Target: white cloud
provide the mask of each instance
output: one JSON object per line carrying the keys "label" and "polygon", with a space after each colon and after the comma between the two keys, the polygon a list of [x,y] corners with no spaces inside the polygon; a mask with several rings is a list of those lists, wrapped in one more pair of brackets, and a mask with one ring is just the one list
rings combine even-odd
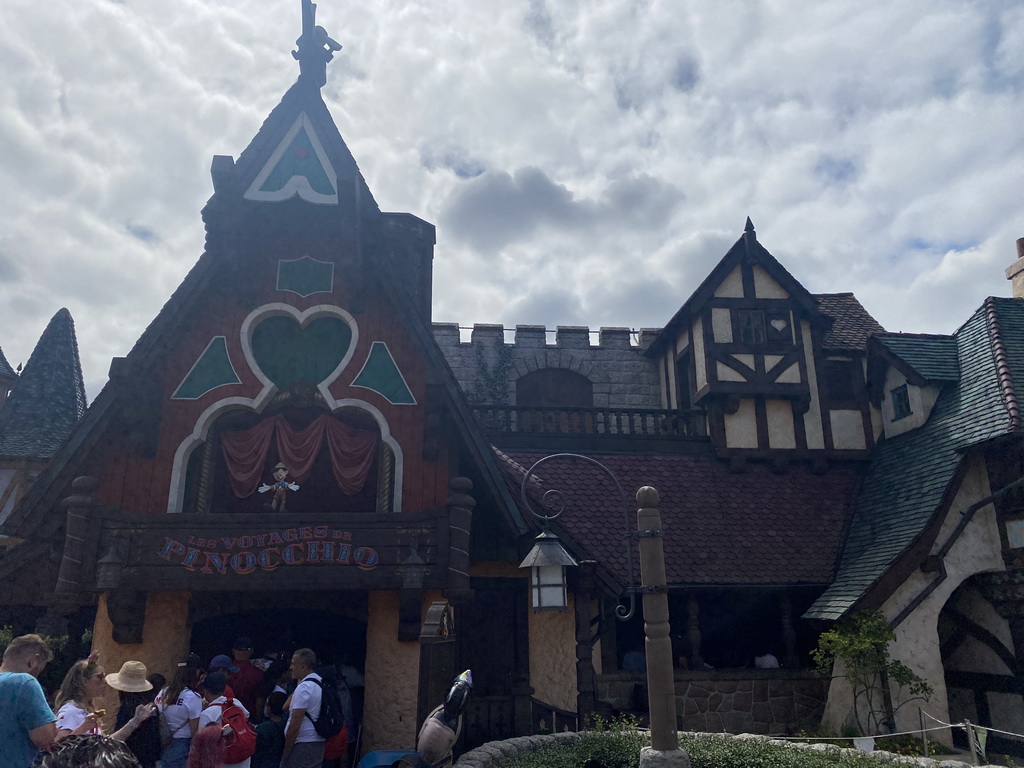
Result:
{"label": "white cloud", "polygon": [[[325,98],[379,205],[438,223],[434,315],[439,321],[652,326],[666,322],[753,217],[761,241],[813,292],[853,291],[884,325],[895,330],[949,332],[989,294],[1009,294],[1002,270],[1014,257],[1013,239],[1024,234],[1024,149],[1018,128],[1024,90],[1024,8],[1010,0],[975,3],[923,0],[889,4],[646,0],[575,1],[521,0],[499,4],[404,0],[358,5],[320,0],[317,19],[345,46],[329,67]],[[242,0],[198,1],[7,0],[0,40],[0,184],[4,190],[0,234],[0,346],[13,364],[26,359],[49,317],[63,305],[75,316],[90,396],[98,392],[112,356],[125,354],[202,252],[204,231],[199,212],[212,190],[208,173],[212,154],[239,154],[298,73],[289,53],[299,32],[299,4]]]}

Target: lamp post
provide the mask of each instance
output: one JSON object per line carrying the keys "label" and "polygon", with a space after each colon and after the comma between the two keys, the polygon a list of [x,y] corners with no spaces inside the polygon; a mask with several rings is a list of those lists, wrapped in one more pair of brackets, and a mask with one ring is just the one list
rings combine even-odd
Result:
{"label": "lamp post", "polygon": [[[541,559],[540,540],[553,538],[556,546],[575,566],[575,562],[548,529],[548,523],[562,514],[565,504],[561,492],[553,489],[543,493],[541,502],[547,513],[538,513],[531,504],[528,492],[531,477],[540,466],[555,459],[568,459],[586,462],[601,471],[616,487],[623,509],[625,530],[624,539],[629,575],[627,590],[628,605],[618,604],[616,614],[620,621],[629,620],[635,613],[635,593],[640,592],[643,596],[649,715],[652,747],[641,750],[640,768],[689,768],[690,762],[686,753],[678,746],[678,739],[667,592],[667,583],[658,492],[647,485],[637,492],[637,531],[631,531],[627,498],[620,483],[612,471],[598,460],[579,454],[561,453],[543,457],[532,465],[523,478],[520,495],[525,508],[534,516],[545,521],[545,530],[537,539],[538,543],[519,567],[530,567],[531,555],[535,563]],[[641,585],[636,587],[632,551],[632,539],[638,539],[641,576]],[[539,567],[534,567],[534,582],[536,591],[539,577]],[[564,596],[564,563],[561,583]],[[538,610],[535,593],[534,608]]]}

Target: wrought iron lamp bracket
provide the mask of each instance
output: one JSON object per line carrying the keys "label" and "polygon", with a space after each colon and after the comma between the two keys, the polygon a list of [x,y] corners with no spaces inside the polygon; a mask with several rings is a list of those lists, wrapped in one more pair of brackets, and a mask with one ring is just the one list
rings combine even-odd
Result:
{"label": "wrought iron lamp bracket", "polygon": [[565,509],[565,498],[561,492],[554,489],[546,491],[540,500],[547,513],[538,513],[530,502],[527,490],[531,477],[542,464],[555,459],[570,459],[583,461],[594,466],[603,472],[613,483],[618,492],[622,505],[625,530],[624,542],[625,546],[629,580],[626,588],[627,604],[617,604],[615,611],[617,618],[622,621],[628,621],[635,613],[635,594],[645,588],[635,586],[635,571],[633,562],[632,539],[648,536],[662,536],[660,529],[631,533],[630,528],[629,509],[626,495],[618,479],[610,469],[599,461],[584,455],[571,453],[558,453],[542,457],[530,467],[523,479],[520,490],[520,497],[527,511],[535,517],[544,521],[546,530],[549,521],[558,518]]}

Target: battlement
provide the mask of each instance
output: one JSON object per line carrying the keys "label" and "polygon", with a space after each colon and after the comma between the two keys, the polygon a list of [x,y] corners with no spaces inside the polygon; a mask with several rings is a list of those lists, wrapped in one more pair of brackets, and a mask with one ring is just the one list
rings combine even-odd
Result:
{"label": "battlement", "polygon": [[[470,347],[478,344],[492,346],[500,342],[509,345],[509,335],[513,338],[510,345],[520,349],[540,349],[545,348],[591,350],[596,349],[621,349],[647,350],[661,329],[656,328],[644,328],[637,330],[624,327],[602,327],[596,331],[584,326],[558,326],[552,331],[541,325],[518,325],[513,329],[508,329],[499,324],[474,324],[471,329],[456,323],[436,323],[432,324],[434,337],[443,348],[457,346]],[[471,330],[469,342],[462,342],[462,330]],[[591,342],[596,335],[597,345]],[[553,343],[548,342],[553,336]]]}
{"label": "battlement", "polygon": [[[585,377],[592,382],[594,406],[617,408],[663,408],[658,368],[655,361],[643,354],[660,330],[647,328],[637,331],[622,327],[603,327],[596,331],[584,326],[559,326],[552,331],[540,325],[521,325],[508,329],[499,324],[474,324],[471,329],[452,323],[433,323],[433,333],[456,378],[467,393],[486,392],[489,400],[495,398],[497,379],[505,383],[497,388],[505,393],[492,404],[516,405],[516,383],[519,378],[542,369],[564,369]],[[469,330],[469,341],[462,341],[463,333]]]}

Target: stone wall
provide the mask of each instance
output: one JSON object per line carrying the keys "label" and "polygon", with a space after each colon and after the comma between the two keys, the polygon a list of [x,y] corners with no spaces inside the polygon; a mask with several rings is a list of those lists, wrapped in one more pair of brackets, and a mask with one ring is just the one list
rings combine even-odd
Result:
{"label": "stone wall", "polygon": [[[562,368],[581,374],[593,382],[594,406],[606,408],[662,408],[661,385],[656,361],[645,357],[643,353],[656,334],[656,330],[643,329],[636,335],[636,344],[629,328],[602,328],[593,336],[587,327],[559,326],[554,333],[554,344],[546,343],[550,335],[543,326],[516,326],[513,345],[505,343],[505,332],[501,325],[474,324],[469,343],[461,343],[458,323],[434,323],[432,331],[462,389],[472,396],[479,384],[486,376],[502,375],[499,347],[505,349],[508,366],[503,375],[506,386],[506,402],[494,404],[515,405],[516,381],[523,375],[542,368]],[[591,338],[596,335],[598,344],[591,344]]]}
{"label": "stone wall", "polygon": [[[555,746],[560,743],[570,743],[579,739],[582,734],[570,733],[531,736],[487,743],[462,755],[454,764],[454,768],[490,768],[516,756]],[[762,736],[746,734],[738,735],[707,733],[692,733],[693,737],[699,739],[718,739],[756,740],[764,743],[833,755],[838,763],[844,755],[852,756],[863,754],[857,749],[840,747],[826,743],[799,743],[777,740]],[[938,759],[919,757],[908,757],[885,751],[873,751],[870,756],[878,761],[879,765],[894,766],[904,766],[908,768],[971,768],[971,764],[944,756]],[[1000,768],[996,765],[986,765],[979,768]]]}
{"label": "stone wall", "polygon": [[[728,671],[712,670],[696,672],[676,672],[675,685],[678,717],[683,731],[773,734],[793,733],[804,727],[817,727],[821,721],[827,690],[827,681],[809,672],[784,670],[749,670]],[[641,703],[646,695],[642,675],[617,673],[598,676],[598,700],[616,710],[630,710],[639,697]]]}

